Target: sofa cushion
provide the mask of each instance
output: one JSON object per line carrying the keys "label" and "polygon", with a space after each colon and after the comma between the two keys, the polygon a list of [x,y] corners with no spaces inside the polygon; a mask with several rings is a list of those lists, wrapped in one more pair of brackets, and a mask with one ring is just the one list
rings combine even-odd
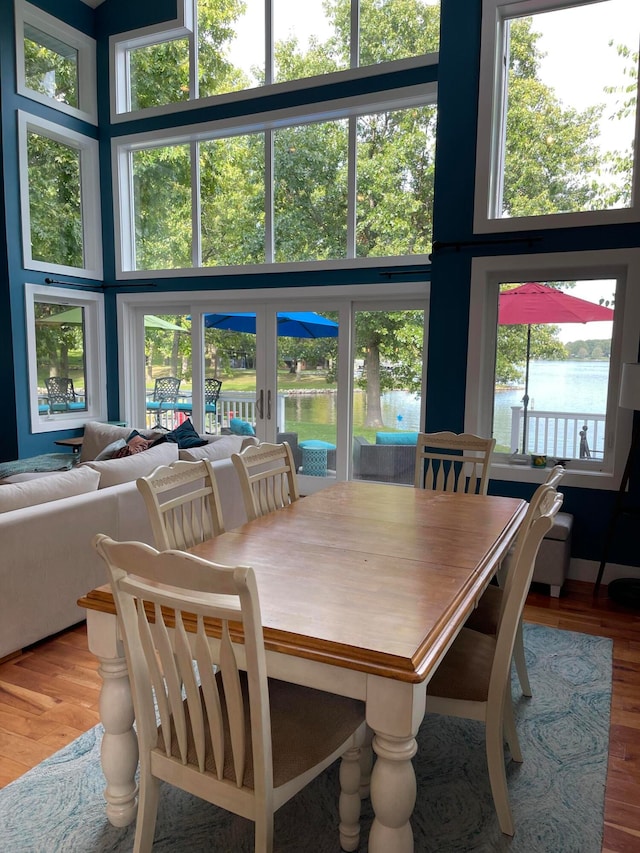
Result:
{"label": "sofa cushion", "polygon": [[117,451],[125,447],[127,442],[123,437],[110,443],[97,454],[94,461],[101,461],[107,459],[111,459]]}
{"label": "sofa cushion", "polygon": [[92,460],[80,463],[80,468],[89,467],[100,473],[100,489],[135,480],[142,476],[148,475],[160,465],[168,465],[178,459],[178,445],[173,443],[164,443],[145,451],[121,458],[100,461]]}
{"label": "sofa cushion", "polygon": [[378,432],[376,435],[376,444],[381,445],[417,445],[418,432]]}
{"label": "sofa cushion", "polygon": [[212,461],[223,459],[230,458],[232,454],[241,452],[244,448],[250,444],[257,444],[258,440],[254,437],[248,437],[237,435],[225,435],[211,441],[204,446],[186,449],[180,449],[179,454],[179,459],[187,461],[198,461],[204,459],[208,459]]}
{"label": "sofa cushion", "polygon": [[4,485],[0,486],[0,513],[28,507],[94,491],[99,488],[100,473],[87,468],[83,470],[80,466],[71,471],[56,473],[22,482]]}
{"label": "sofa cushion", "polygon": [[[106,423],[92,421],[85,424],[80,458],[80,462],[94,460],[103,449],[117,440],[122,439],[126,442],[135,431],[130,427],[123,427]],[[139,434],[152,441],[158,438],[163,432],[151,430],[143,430]]]}

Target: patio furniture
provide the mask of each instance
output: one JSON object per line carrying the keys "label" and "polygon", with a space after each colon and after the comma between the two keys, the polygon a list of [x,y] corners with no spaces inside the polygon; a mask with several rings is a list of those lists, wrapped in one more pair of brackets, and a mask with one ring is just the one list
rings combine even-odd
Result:
{"label": "patio furniture", "polygon": [[300,473],[310,476],[326,477],[328,473],[328,451],[336,451],[336,445],[325,441],[309,439],[300,442],[299,445],[302,451],[302,465]]}
{"label": "patio furniture", "polygon": [[400,484],[413,485],[415,473],[415,457],[416,449],[415,444],[372,444],[365,438],[361,436],[353,436],[353,478],[357,479]]}
{"label": "patio furniture", "polygon": [[50,413],[80,410],[86,410],[86,401],[80,400],[74,388],[73,379],[66,377],[53,376],[45,379],[45,383],[47,391],[48,408]]}
{"label": "patio furniture", "polygon": [[181,380],[175,377],[169,377],[156,378],[153,391],[147,400],[146,405],[147,412],[156,413],[156,422],[155,427],[167,427],[165,414],[165,424],[162,423],[162,412],[175,411]]}

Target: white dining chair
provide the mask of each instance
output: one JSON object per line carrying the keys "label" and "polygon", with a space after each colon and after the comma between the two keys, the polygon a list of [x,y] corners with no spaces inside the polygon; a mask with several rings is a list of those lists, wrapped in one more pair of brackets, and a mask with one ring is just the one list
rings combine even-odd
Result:
{"label": "white dining chair", "polygon": [[177,549],[185,550],[224,532],[220,498],[212,463],[206,459],[198,461],[177,461],[168,466],[160,466],[149,475],[139,478],[136,483],[146,505],[156,544],[159,550]]}
{"label": "white dining chair", "polygon": [[[504,587],[508,576],[513,567],[513,546],[502,563],[497,573],[498,585],[489,585],[479,600],[478,604],[465,623],[467,627],[485,634],[496,635],[504,600]],[[522,622],[522,617],[518,625],[514,646],[513,658],[519,682],[524,696],[530,698],[532,693],[526,662]],[[564,467],[558,465],[553,467],[541,488],[549,484],[555,488],[564,475],[565,471]],[[532,500],[536,498],[535,492]]]}
{"label": "white dining chair", "polygon": [[[106,564],[116,607],[132,689],[140,757],[140,786],[134,853],[147,853],[153,846],[160,784],[162,780],[255,823],[255,853],[272,853],[275,811],[342,755],[339,830],[341,849],[352,852],[358,848],[360,804],[360,747],[366,735],[364,702],[267,677],[265,651],[256,578],[251,567],[217,565],[178,550],[160,552],[139,542],[117,542],[99,533],[93,544]],[[188,849],[189,822],[185,821],[180,849]],[[216,626],[212,642],[205,632],[205,623]],[[299,847],[306,850],[312,839],[301,838]]]}
{"label": "white dining chair", "polygon": [[501,831],[509,836],[514,834],[514,825],[508,797],[503,744],[506,738],[513,761],[522,762],[510,695],[512,654],[517,631],[541,541],[552,525],[564,497],[550,485],[544,485],[536,493],[530,504],[513,552],[513,566],[506,580],[503,605],[496,634],[492,636],[463,627],[446,654],[427,687],[426,711],[484,722],[486,752],[490,785]]}
{"label": "white dining chair", "polygon": [[495,438],[486,438],[466,433],[461,434],[445,431],[436,433],[419,433],[417,440],[414,484],[416,488],[486,495],[488,490],[490,461],[495,444]]}
{"label": "white dining chair", "polygon": [[290,446],[286,441],[279,444],[264,443],[248,446],[239,453],[234,453],[231,458],[240,481],[246,513],[249,521],[271,512],[281,509],[299,499],[299,494],[295,464]]}

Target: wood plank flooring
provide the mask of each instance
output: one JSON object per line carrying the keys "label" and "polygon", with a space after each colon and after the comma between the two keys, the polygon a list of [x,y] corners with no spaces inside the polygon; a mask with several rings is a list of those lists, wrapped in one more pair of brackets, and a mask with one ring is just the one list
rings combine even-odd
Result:
{"label": "wood plank flooring", "polygon": [[[33,647],[0,665],[0,787],[4,786],[99,722],[98,703],[100,684],[96,661],[88,651],[85,626],[80,625]],[[614,640],[613,663],[613,684],[608,771],[605,798],[605,817],[603,853],[633,853],[640,849],[640,610],[627,609],[607,599],[604,587],[597,601],[593,600],[592,585],[569,581],[561,599],[551,599],[543,588],[530,591],[525,612],[525,620],[557,628],[610,637]]]}

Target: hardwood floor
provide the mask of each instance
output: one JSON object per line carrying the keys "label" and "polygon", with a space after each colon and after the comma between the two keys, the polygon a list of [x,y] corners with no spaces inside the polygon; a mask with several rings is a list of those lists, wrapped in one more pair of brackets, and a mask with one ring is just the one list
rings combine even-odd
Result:
{"label": "hardwood floor", "polygon": [[[88,651],[84,624],[80,625],[33,647],[0,665],[0,787],[4,786],[99,722],[98,704],[100,684],[96,661]],[[592,594],[592,585],[569,581],[561,599],[551,599],[544,589],[530,591],[525,612],[525,620],[558,628],[610,637],[614,640],[612,700],[608,772],[605,797],[605,817],[603,853],[633,853],[640,848],[640,610],[627,609],[607,599],[604,587],[595,603]]]}

